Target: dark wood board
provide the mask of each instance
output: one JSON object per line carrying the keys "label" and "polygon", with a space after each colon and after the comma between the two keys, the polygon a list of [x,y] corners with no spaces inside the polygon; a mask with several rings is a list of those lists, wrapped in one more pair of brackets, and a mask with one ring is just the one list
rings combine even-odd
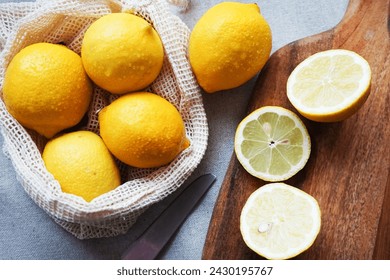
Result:
{"label": "dark wood board", "polygon": [[[370,64],[372,71],[372,82],[370,96],[360,110],[347,120],[335,123],[321,123],[313,122],[301,117],[308,129],[312,142],[312,150],[310,158],[304,169],[286,182],[307,192],[318,200],[322,214],[322,224],[320,233],[311,248],[295,259],[390,259],[390,84],[390,56],[389,19],[390,0],[351,0],[344,18],[335,28],[320,34],[302,39],[285,46],[273,54],[260,74],[250,100],[247,113],[265,105],[273,105],[285,107],[297,113],[286,97],[286,81],[291,72],[302,60],[319,51],[339,48],[352,50],[363,56]],[[243,169],[233,153],[229,167],[222,184],[210,224],[203,252],[203,259],[258,259],[262,258],[250,250],[243,242],[239,228],[239,217],[243,206],[250,194],[263,185],[267,183],[252,176]]]}

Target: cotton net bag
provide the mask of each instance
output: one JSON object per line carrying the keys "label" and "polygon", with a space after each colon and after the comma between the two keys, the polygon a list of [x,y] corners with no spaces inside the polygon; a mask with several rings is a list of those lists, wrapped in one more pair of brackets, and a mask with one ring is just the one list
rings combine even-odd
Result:
{"label": "cotton net bag", "polygon": [[[63,193],[59,184],[45,168],[41,153],[47,140],[33,131],[23,128],[7,111],[2,98],[0,102],[1,132],[4,138],[3,151],[11,160],[21,184],[30,197],[61,226],[80,239],[115,236],[127,232],[139,216],[149,207],[175,191],[190,175],[202,159],[207,146],[208,132],[207,120],[203,106],[200,89],[191,70],[186,54],[190,31],[181,20],[170,12],[168,3],[162,0],[151,1],[123,0],[119,1],[109,0],[67,0],[45,1],[38,0],[34,2],[0,4],[0,88],[2,89],[5,71],[13,56],[26,46],[39,42],[61,43],[79,54],[84,33],[90,24],[103,15],[116,12],[129,12],[137,15],[150,22],[159,34],[164,46],[165,57],[162,70],[159,76],[147,90],[162,96],[170,102],[179,110],[185,123],[187,136],[192,144],[167,166],[151,169],[137,169],[118,162],[123,184],[112,191],[100,196],[89,203],[74,195]],[[79,129],[89,130],[99,134],[99,125],[97,119],[97,113],[115,98],[95,85],[93,100],[83,126]],[[181,4],[185,1],[172,1]]]}

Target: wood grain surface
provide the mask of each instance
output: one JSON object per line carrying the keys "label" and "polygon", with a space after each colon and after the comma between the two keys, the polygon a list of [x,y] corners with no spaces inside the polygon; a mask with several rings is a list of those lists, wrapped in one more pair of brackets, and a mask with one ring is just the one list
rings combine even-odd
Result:
{"label": "wood grain surface", "polygon": [[[390,113],[390,55],[389,18],[390,0],[351,0],[343,20],[334,28],[326,32],[294,42],[282,48],[273,54],[259,76],[250,101],[247,113],[266,105],[282,106],[296,112],[286,97],[286,81],[291,72],[299,63],[310,55],[320,51],[338,48],[352,50],[363,56],[370,64],[372,71],[372,82],[370,96],[360,110],[347,120],[336,123],[316,123],[301,117],[308,129],[312,142],[312,150],[310,158],[304,169],[286,182],[303,190],[315,197],[318,201],[322,212],[322,224],[320,233],[312,247],[297,257],[297,259],[390,259]],[[241,166],[233,153],[231,161],[223,182],[212,217],[203,252],[203,259],[261,259],[258,255],[251,251],[243,242],[239,228],[239,217],[243,206],[250,194],[258,188],[267,183],[248,174]]]}

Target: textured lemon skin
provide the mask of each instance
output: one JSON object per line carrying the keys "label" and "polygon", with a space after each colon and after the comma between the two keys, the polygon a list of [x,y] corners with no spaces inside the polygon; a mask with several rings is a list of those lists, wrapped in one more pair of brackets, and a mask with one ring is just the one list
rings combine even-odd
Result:
{"label": "textured lemon skin", "polygon": [[92,94],[92,86],[84,70],[80,56],[75,53],[64,46],[55,44],[45,43],[38,43],[26,47],[16,54],[7,68],[3,88],[3,98],[7,109],[12,116],[24,126],[34,130],[48,138],[52,137],[61,130],[74,126],[80,121],[86,112],[90,103]]}
{"label": "textured lemon skin", "polygon": [[114,13],[102,17],[95,21],[88,29],[83,38],[81,54],[84,66],[90,78],[100,87],[114,94],[121,94],[144,89],[156,79],[162,67],[164,53],[162,43],[158,34],[148,22],[137,16],[125,13]]}
{"label": "textured lemon skin", "polygon": [[184,123],[180,114],[173,105],[163,98],[155,94],[144,92],[138,92],[122,96],[106,107],[99,113],[100,133],[106,145],[113,155],[123,162],[131,166],[142,168],[160,167],[169,163],[182,151],[187,147],[189,143],[186,137]]}
{"label": "textured lemon skin", "polygon": [[262,68],[269,57],[272,46],[272,39],[271,30],[268,24],[260,13],[259,7],[255,4],[248,4],[229,2],[224,2],[214,6],[205,13],[196,24],[191,34],[189,44],[189,59],[194,73],[200,85],[206,92],[210,93],[222,90],[234,88],[243,84],[256,75]]}
{"label": "textured lemon skin", "polygon": [[116,188],[120,183],[120,178],[119,171],[114,161],[112,156],[99,136],[89,131],[78,131],[62,135],[49,141],[45,147],[42,156],[47,169],[54,177],[59,182],[63,192],[73,194],[81,197],[88,202],[101,195]]}

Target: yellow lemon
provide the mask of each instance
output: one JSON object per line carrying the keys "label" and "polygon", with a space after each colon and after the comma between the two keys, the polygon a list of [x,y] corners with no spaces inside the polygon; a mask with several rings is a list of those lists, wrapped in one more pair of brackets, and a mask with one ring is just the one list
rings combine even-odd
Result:
{"label": "yellow lemon", "polygon": [[200,85],[206,92],[210,93],[222,90],[234,88],[243,84],[256,75],[262,68],[269,57],[272,46],[271,30],[268,24],[260,13],[259,7],[255,4],[248,4],[233,2],[224,2],[214,6],[203,15],[194,27],[190,37],[189,46],[189,59],[194,73]]}
{"label": "yellow lemon", "polygon": [[84,66],[90,78],[100,87],[114,94],[121,94],[133,91],[144,89],[154,81],[160,72],[163,62],[163,47],[159,36],[152,26],[146,21],[140,17],[126,13],[114,13],[102,17],[95,21],[87,30],[83,38],[81,55]]}
{"label": "yellow lemon", "polygon": [[32,129],[48,138],[50,138],[60,131],[75,125],[80,121],[86,112],[90,103],[92,92],[92,86],[84,70],[80,56],[75,53],[64,46],[55,44],[45,43],[38,43],[29,46],[23,49],[17,54],[13,58],[6,70],[3,88],[3,99],[10,114],[25,127]]}
{"label": "yellow lemon", "polygon": [[144,168],[157,167],[165,165],[171,162],[182,151],[190,144],[186,137],[184,123],[180,114],[173,105],[163,98],[153,93],[141,92],[136,92],[122,96],[99,112],[100,132],[101,136],[108,148],[118,159],[127,164],[135,167]]}
{"label": "yellow lemon", "polygon": [[311,141],[307,130],[304,124],[296,114],[284,108],[276,106],[264,106],[254,111],[241,121],[236,130],[234,147],[237,158],[242,165],[251,175],[264,180],[273,182],[286,180],[293,176],[305,166],[309,158],[311,149]]}
{"label": "yellow lemon", "polygon": [[59,183],[63,192],[73,194],[81,197],[88,202],[101,195],[116,188],[120,183],[120,178],[119,171],[115,163],[113,158],[102,140],[98,135],[88,131],[78,131],[73,133],[64,134],[49,141],[45,147],[42,156],[47,169]]}
{"label": "yellow lemon", "polygon": [[294,187],[283,183],[271,183],[261,187],[250,195],[242,210],[240,218],[240,230],[245,243],[250,248],[258,254],[268,259],[286,259],[291,258],[301,253],[309,248],[314,242],[320,230],[321,224],[321,212],[318,203],[315,198],[305,192]]}
{"label": "yellow lemon", "polygon": [[352,115],[363,105],[370,93],[371,77],[371,70],[369,64],[363,57],[352,51],[340,49],[334,49],[317,53],[307,58],[296,67],[289,77],[287,84],[287,96],[292,104],[302,115],[311,120],[322,122],[332,122],[344,120]]}

